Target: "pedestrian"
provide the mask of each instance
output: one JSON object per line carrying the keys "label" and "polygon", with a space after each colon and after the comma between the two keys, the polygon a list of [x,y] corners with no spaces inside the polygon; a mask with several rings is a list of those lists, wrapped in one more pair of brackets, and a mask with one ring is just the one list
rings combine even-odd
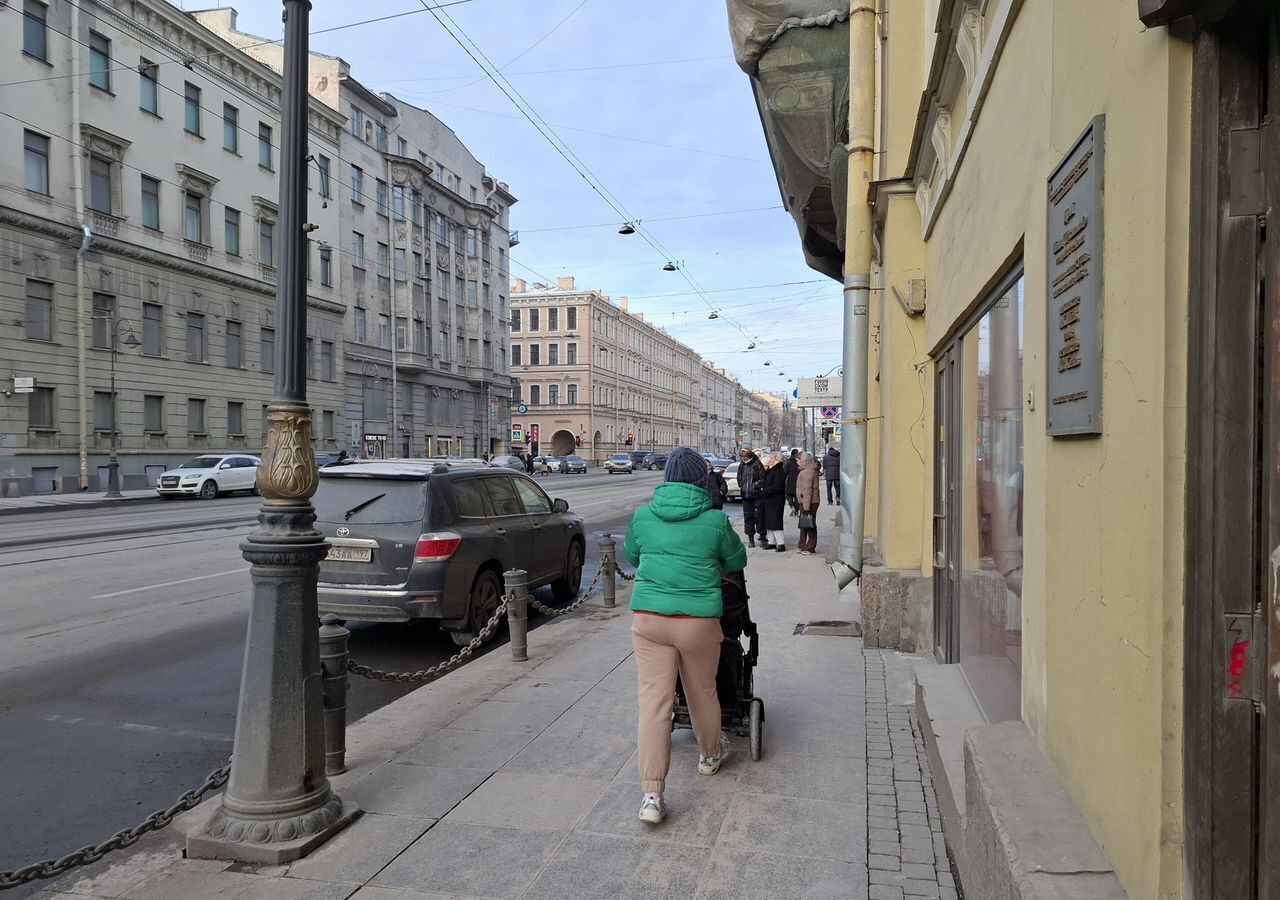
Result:
{"label": "pedestrian", "polygon": [[697,770],[706,777],[717,773],[730,748],[721,730],[721,710],[715,683],[723,637],[720,623],[723,607],[720,583],[722,574],[743,571],[747,555],[727,516],[713,510],[706,490],[707,462],[688,446],[673,450],[664,469],[664,483],[655,489],[652,502],[635,511],[622,550],[636,568],[631,602],[638,691],[638,760],[643,794],[639,817],[645,823],[659,824],[665,817],[664,789],[670,766],[673,703],[677,676],[681,678],[700,755]]}
{"label": "pedestrian", "polygon": [[710,497],[713,510],[722,510],[727,494],[727,485],[722,475],[709,461],[707,467],[707,478],[704,486]]}
{"label": "pedestrian", "polygon": [[786,476],[785,491],[787,504],[793,516],[798,514],[796,495],[796,486],[799,469],[799,462],[800,452],[799,448],[792,448],[785,463],[786,469]]}
{"label": "pedestrian", "polygon": [[534,471],[533,457],[531,453],[526,453],[524,457],[526,474],[532,475]]}
{"label": "pedestrian", "polygon": [[841,502],[841,486],[839,478],[840,462],[840,451],[833,446],[829,446],[822,464],[823,472],[827,488],[827,502],[829,505]]}
{"label": "pedestrian", "polygon": [[780,553],[785,551],[783,528],[784,521],[786,471],[781,452],[774,451],[766,460],[763,484],[763,514],[766,533],[764,549],[773,549]]}
{"label": "pedestrian", "polygon": [[762,506],[763,500],[763,484],[764,468],[758,457],[748,448],[743,448],[740,452],[740,464],[737,477],[744,516],[744,531],[748,540],[748,546],[755,548],[757,535],[763,545],[766,536]]}
{"label": "pedestrian", "polygon": [[817,535],[816,514],[821,502],[821,490],[819,484],[820,467],[816,459],[810,453],[804,453],[800,460],[796,498],[798,506],[800,534],[798,552],[804,555],[813,555],[817,545]]}

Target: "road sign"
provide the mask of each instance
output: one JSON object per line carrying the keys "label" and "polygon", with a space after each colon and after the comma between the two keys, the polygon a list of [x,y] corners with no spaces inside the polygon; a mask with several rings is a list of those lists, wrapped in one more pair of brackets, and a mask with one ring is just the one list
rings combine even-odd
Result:
{"label": "road sign", "polygon": [[834,419],[839,417],[840,408],[836,406],[823,406],[820,411],[823,419]]}
{"label": "road sign", "polygon": [[33,393],[36,385],[36,379],[33,377],[25,377],[13,376],[14,393]]}
{"label": "road sign", "polygon": [[800,378],[797,392],[798,406],[807,408],[831,406],[839,406],[842,402],[842,381],[841,377],[826,376],[813,378]]}
{"label": "road sign", "polygon": [[528,405],[522,404],[518,406],[518,412],[522,415],[527,414],[528,410]]}
{"label": "road sign", "polygon": [[523,425],[518,423],[513,423],[511,427],[511,440],[518,443],[524,441],[524,434]]}

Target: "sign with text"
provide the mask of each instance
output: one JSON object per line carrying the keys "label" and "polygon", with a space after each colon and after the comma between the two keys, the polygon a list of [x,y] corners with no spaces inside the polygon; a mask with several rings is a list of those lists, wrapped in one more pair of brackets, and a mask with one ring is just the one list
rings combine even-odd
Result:
{"label": "sign with text", "polygon": [[842,379],[837,376],[824,376],[812,378],[798,378],[797,399],[796,406],[803,408],[810,408],[842,405]]}
{"label": "sign with text", "polygon": [[13,383],[14,387],[13,389],[15,393],[34,393],[36,385],[36,379],[33,377],[13,376]]}
{"label": "sign with text", "polygon": [[1104,116],[1097,116],[1048,180],[1047,281],[1047,433],[1052,436],[1102,433],[1102,360]]}

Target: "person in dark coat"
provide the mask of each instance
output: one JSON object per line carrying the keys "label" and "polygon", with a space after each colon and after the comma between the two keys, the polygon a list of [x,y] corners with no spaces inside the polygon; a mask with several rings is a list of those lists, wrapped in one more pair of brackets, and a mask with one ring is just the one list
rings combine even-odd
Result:
{"label": "person in dark coat", "polygon": [[710,496],[713,509],[722,510],[727,494],[727,485],[723,476],[708,462],[708,472],[706,482],[704,486]]}
{"label": "person in dark coat", "polygon": [[797,488],[797,479],[799,472],[799,460],[800,452],[799,448],[793,448],[784,463],[786,476],[785,489],[786,503],[795,516],[797,508],[796,496]]}
{"label": "person in dark coat", "polygon": [[784,520],[786,473],[781,454],[775,451],[765,463],[765,472],[763,481],[764,511],[764,522],[766,533],[765,550],[774,549],[779,552],[785,552],[783,529]]}
{"label": "person in dark coat", "polygon": [[526,473],[532,475],[534,471],[533,457],[531,453],[526,453],[524,459]]}
{"label": "person in dark coat", "polygon": [[840,451],[833,446],[828,448],[822,464],[822,468],[827,488],[827,501],[829,505],[840,502],[841,498],[840,469]]}
{"label": "person in dark coat", "polygon": [[766,535],[763,510],[763,483],[764,470],[761,462],[749,448],[743,448],[740,452],[740,464],[737,476],[744,516],[744,531],[748,541],[748,546],[755,548],[757,535],[763,545]]}

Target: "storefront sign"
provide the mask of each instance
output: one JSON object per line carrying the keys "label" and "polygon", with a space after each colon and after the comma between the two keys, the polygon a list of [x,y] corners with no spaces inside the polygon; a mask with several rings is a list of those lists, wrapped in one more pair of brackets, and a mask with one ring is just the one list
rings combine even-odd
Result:
{"label": "storefront sign", "polygon": [[1097,116],[1048,181],[1047,305],[1048,309],[1048,435],[1100,434],[1102,426],[1102,391],[1101,368],[1102,349],[1103,255],[1104,116]]}
{"label": "storefront sign", "polygon": [[840,377],[825,376],[813,378],[802,378],[798,380],[798,387],[796,391],[797,401],[796,406],[803,408],[834,406],[840,406],[842,402],[842,381]]}
{"label": "storefront sign", "polygon": [[36,386],[36,379],[33,377],[13,376],[14,393],[33,393]]}

